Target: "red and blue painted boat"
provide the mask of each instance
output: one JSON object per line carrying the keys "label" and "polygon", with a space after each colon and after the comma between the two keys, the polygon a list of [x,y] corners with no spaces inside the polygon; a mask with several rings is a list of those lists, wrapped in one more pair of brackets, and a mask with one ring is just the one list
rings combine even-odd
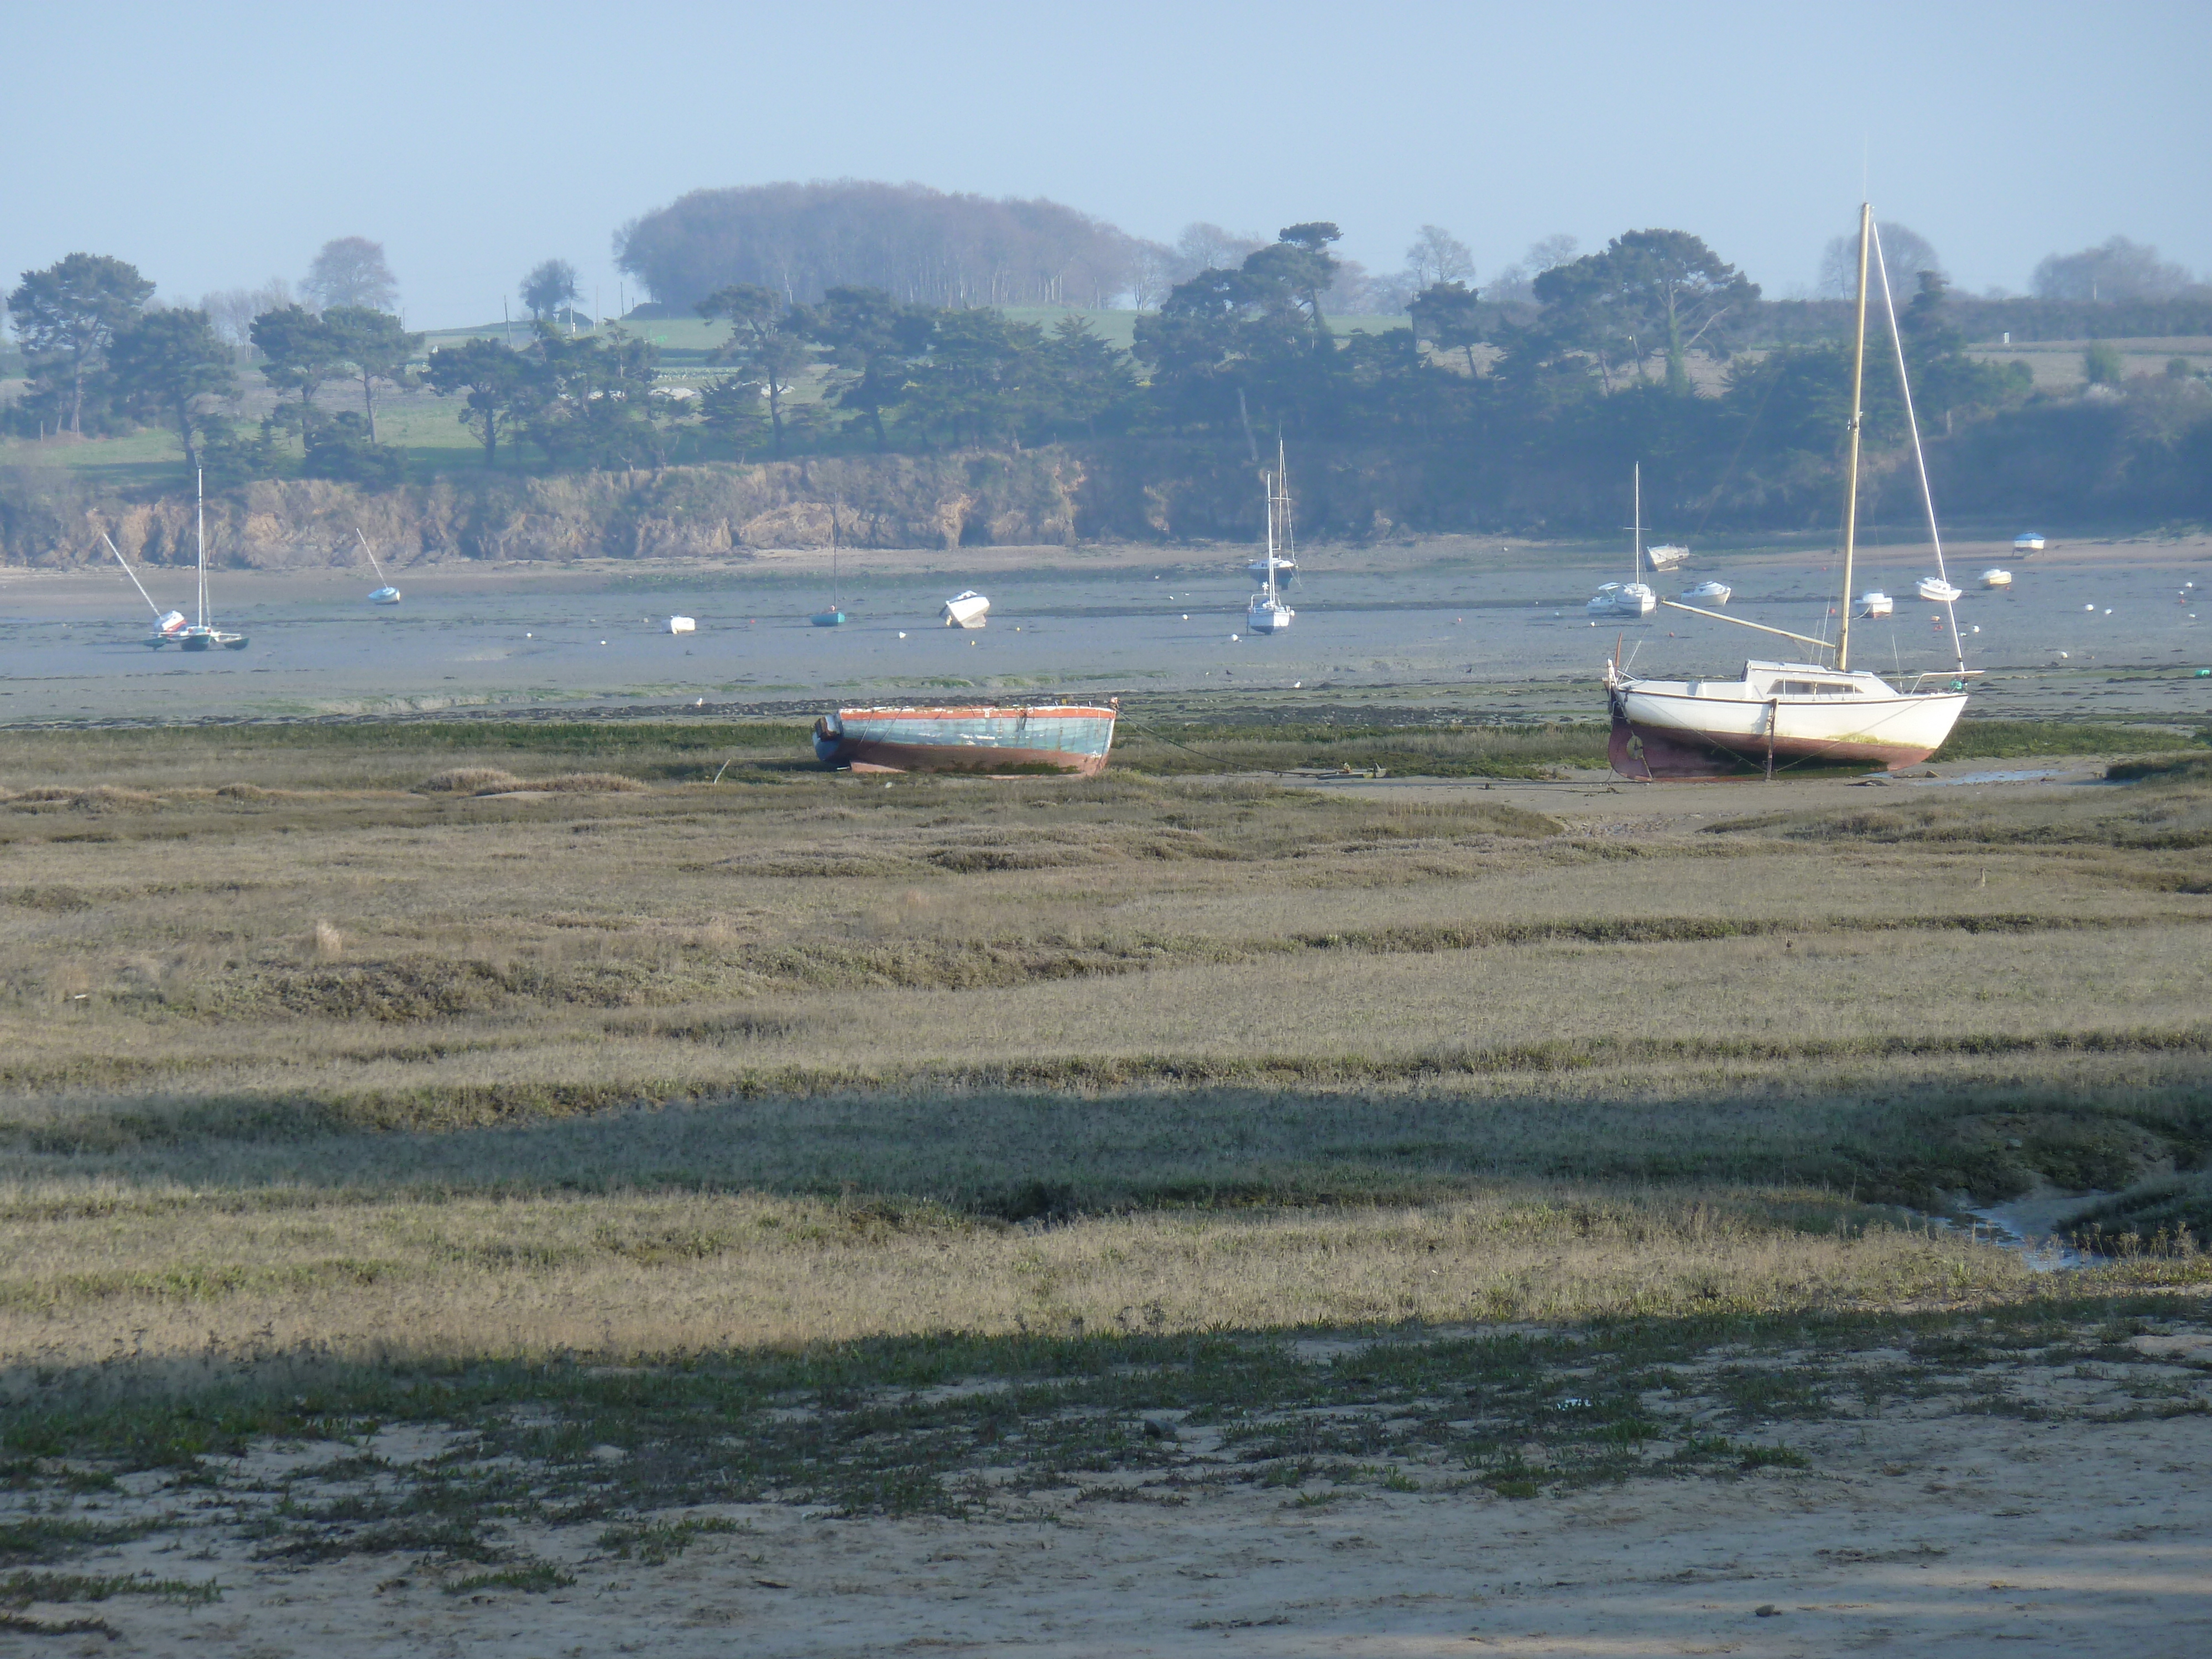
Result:
{"label": "red and blue painted boat", "polygon": [[1048,772],[1088,776],[1099,775],[1106,765],[1118,711],[1118,699],[1105,705],[883,707],[842,708],[817,720],[813,741],[817,756],[825,763],[861,772],[956,772],[1007,775]]}

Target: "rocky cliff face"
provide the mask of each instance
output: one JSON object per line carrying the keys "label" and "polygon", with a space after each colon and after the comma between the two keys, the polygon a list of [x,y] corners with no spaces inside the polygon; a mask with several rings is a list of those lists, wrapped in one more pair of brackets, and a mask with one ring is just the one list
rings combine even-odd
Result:
{"label": "rocky cliff face", "polygon": [[[812,458],[781,463],[540,477],[470,477],[376,492],[319,480],[262,481],[212,495],[207,504],[210,559],[228,566],[267,568],[349,562],[357,558],[356,528],[392,563],[452,557],[538,560],[726,556],[757,548],[844,544],[869,547],[1063,544],[1075,540],[1086,466],[1069,450],[1048,449],[1015,454]],[[132,560],[161,566],[194,561],[193,502],[187,491],[131,495],[94,492],[58,471],[0,480],[0,562],[68,565],[108,556],[99,538],[104,531]]]}

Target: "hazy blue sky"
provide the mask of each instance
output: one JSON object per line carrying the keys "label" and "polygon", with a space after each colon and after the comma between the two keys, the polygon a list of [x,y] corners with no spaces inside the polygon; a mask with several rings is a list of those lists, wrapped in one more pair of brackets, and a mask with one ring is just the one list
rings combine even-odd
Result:
{"label": "hazy blue sky", "polygon": [[1589,247],[1629,227],[1692,229],[1778,296],[1814,283],[1823,243],[1853,222],[1865,147],[1877,211],[1929,236],[1961,284],[2023,289],[2039,258],[2125,234],[2202,273],[2212,268],[2212,3],[2201,0],[1986,3],[1753,4],[1123,3],[501,4],[18,3],[5,9],[8,163],[0,179],[0,276],[84,249],[131,258],[174,301],[278,275],[297,281],[325,239],[361,234],[384,242],[416,327],[484,320],[538,259],[565,256],[614,304],[611,232],[692,187],[846,175],[1000,195],[1046,195],[1162,240],[1194,218],[1268,233],[1294,220],[1334,218],[1353,257],[1392,270],[1417,225],[1442,222],[1473,246],[1480,282],[1540,235],[1571,232]]}

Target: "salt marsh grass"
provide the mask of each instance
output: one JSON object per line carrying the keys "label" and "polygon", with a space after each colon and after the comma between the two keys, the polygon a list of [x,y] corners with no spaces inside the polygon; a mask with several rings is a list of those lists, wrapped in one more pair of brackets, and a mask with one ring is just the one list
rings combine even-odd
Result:
{"label": "salt marsh grass", "polygon": [[2212,988],[2205,789],[2188,775],[2006,801],[1861,795],[1840,785],[1638,796],[1540,787],[1334,793],[1256,780],[1109,774],[1095,781],[867,780],[805,771],[781,727],[422,724],[0,736],[0,1354],[17,1366],[245,1343],[358,1357],[616,1353],[1036,1329],[1188,1331],[1904,1306],[2027,1294],[2016,1261],[1903,1224],[1894,1210],[2052,1183],[2106,1188],[2203,1158]]}

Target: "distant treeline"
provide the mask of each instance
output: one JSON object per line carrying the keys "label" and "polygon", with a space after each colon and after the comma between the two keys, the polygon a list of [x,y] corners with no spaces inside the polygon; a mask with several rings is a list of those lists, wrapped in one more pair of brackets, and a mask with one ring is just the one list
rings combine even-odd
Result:
{"label": "distant treeline", "polygon": [[[725,326],[703,384],[673,383],[650,341],[619,328],[574,336],[541,318],[520,349],[487,337],[433,350],[371,305],[276,306],[251,319],[258,374],[281,395],[275,413],[255,423],[237,414],[238,363],[204,311],[147,309],[148,285],[125,263],[78,255],[39,277],[53,326],[30,337],[33,386],[15,414],[92,433],[140,420],[167,424],[218,486],[306,476],[381,489],[405,480],[407,456],[379,438],[378,389],[417,384],[444,396],[480,444],[486,473],[586,474],[817,456],[1021,454],[1063,446],[1092,481],[1066,519],[1123,533],[1210,536],[1244,511],[1227,481],[1255,470],[1279,434],[1301,455],[1331,454],[1335,487],[1311,498],[1329,531],[1589,529],[1621,521],[1623,480],[1640,460],[1650,500],[1687,534],[1724,526],[1819,526],[1834,520],[1849,401],[1848,306],[1764,307],[1757,287],[1692,234],[1662,228],[1625,232],[1597,252],[1546,266],[1504,304],[1457,279],[1430,280],[1407,300],[1407,325],[1345,332],[1332,324],[1338,227],[1311,221],[1176,281],[1122,350],[1073,314],[1048,329],[994,307],[925,304],[877,285],[839,284],[795,304],[787,287],[733,282],[698,297],[692,309]],[[2178,356],[2155,374],[2128,376],[2116,350],[2091,344],[2083,392],[2038,393],[2025,366],[1976,358],[1954,297],[1936,270],[1923,267],[1899,306],[1903,349],[1942,504],[1952,510],[2147,521],[2212,518],[2212,380]],[[1864,428],[1876,485],[1909,478],[1905,407],[1886,339],[1869,355]],[[318,393],[332,385],[359,409],[332,412]],[[1776,338],[1776,315],[1804,319],[1794,337]]]}
{"label": "distant treeline", "polygon": [[682,311],[732,283],[763,287],[791,303],[817,302],[833,287],[878,288],[904,302],[942,307],[1059,305],[1106,307],[1130,289],[1139,244],[1115,228],[1050,200],[993,199],[907,185],[842,180],[696,191],[624,226],[617,239],[618,264],[647,288],[659,305]]}

